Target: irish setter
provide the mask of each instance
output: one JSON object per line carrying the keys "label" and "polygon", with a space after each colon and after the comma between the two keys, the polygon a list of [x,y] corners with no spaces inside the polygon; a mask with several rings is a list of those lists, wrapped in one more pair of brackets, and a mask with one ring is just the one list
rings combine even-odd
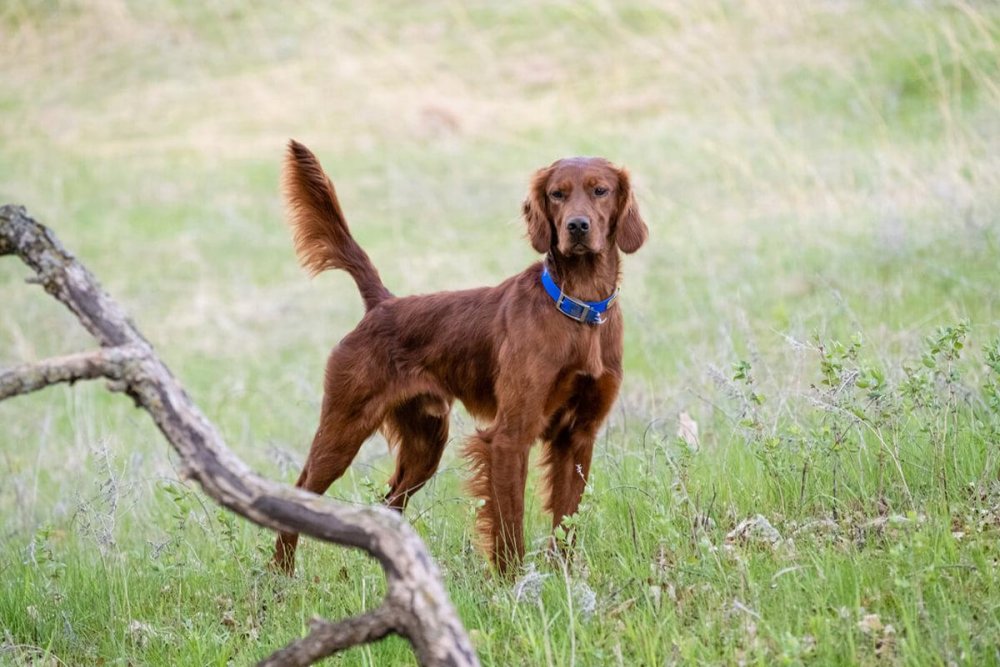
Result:
{"label": "irish setter", "polygon": [[[627,172],[600,158],[565,158],[535,173],[523,209],[531,245],[546,258],[496,286],[403,297],[391,295],[366,253],[351,236],[333,186],[311,150],[291,140],[285,164],[283,182],[298,257],[312,275],[331,268],[345,269],[355,280],[367,310],[361,321],[333,350],[326,365],[325,388],[319,424],[297,486],[322,494],[344,473],[365,440],[379,428],[395,451],[396,463],[385,501],[402,512],[411,496],[435,473],[447,440],[450,410],[456,397],[484,426],[470,437],[464,450],[473,467],[469,490],[484,501],[478,512],[477,526],[484,548],[500,573],[509,573],[524,555],[522,520],[529,449],[541,438],[548,493],[545,506],[552,514],[554,528],[576,511],[587,480],[596,434],[614,402],[622,380],[623,316],[614,303],[620,276],[620,250],[629,254],[639,249],[649,234],[631,189]],[[291,574],[298,535],[283,533],[277,539],[273,565]]]}

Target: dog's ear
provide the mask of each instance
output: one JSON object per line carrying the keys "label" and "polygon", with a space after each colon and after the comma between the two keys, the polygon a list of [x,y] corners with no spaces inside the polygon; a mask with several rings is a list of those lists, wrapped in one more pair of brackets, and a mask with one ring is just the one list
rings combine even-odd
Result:
{"label": "dog's ear", "polygon": [[624,253],[634,253],[643,245],[648,236],[648,228],[639,211],[637,202],[631,187],[629,175],[626,169],[619,169],[618,208],[615,239],[618,246]]}
{"label": "dog's ear", "polygon": [[539,170],[534,174],[522,209],[527,227],[528,236],[532,246],[538,253],[547,253],[550,249],[553,242],[552,225],[548,212],[546,187],[548,180],[552,172],[552,167],[548,167]]}

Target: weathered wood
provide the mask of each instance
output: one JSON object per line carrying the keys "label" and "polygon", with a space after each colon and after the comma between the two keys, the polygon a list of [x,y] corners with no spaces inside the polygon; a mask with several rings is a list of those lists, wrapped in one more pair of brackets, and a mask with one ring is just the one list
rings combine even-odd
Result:
{"label": "weathered wood", "polygon": [[474,651],[441,582],[439,571],[419,536],[397,513],[382,507],[354,507],[263,478],[252,471],[227,448],[217,429],[199,410],[122,309],[47,228],[30,218],[22,207],[0,206],[0,255],[15,254],[34,270],[37,280],[49,294],[64,304],[101,345],[101,350],[28,364],[0,372],[0,400],[57,383],[104,377],[112,380],[146,410],[181,458],[186,476],[196,479],[209,497],[241,516],[273,530],[300,533],[337,544],[362,549],[381,563],[387,578],[387,594],[382,606],[372,612],[336,623],[316,621],[310,634],[264,660],[264,665],[306,665],[342,649],[398,633],[409,640],[421,665],[479,665]]}
{"label": "weathered wood", "polygon": [[80,380],[103,378],[114,380],[120,380],[123,374],[122,369],[126,364],[141,359],[143,349],[132,346],[119,346],[106,348],[49,359],[29,364],[24,364],[0,371],[0,400],[35,391],[56,383],[67,382],[72,384]]}
{"label": "weathered wood", "polygon": [[259,667],[283,667],[289,665],[309,665],[337,651],[357,644],[361,642],[377,641],[391,633],[393,628],[398,622],[392,609],[383,606],[371,612],[334,623],[319,619],[313,619],[310,623],[311,632],[305,637],[292,643],[260,663]]}

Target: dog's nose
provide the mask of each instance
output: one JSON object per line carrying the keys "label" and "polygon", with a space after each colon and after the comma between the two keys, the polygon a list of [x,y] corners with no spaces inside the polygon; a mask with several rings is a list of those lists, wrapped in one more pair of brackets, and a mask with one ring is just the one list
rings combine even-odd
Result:
{"label": "dog's nose", "polygon": [[567,228],[571,235],[576,236],[582,236],[588,234],[590,227],[590,222],[587,217],[577,216],[568,220],[567,224]]}

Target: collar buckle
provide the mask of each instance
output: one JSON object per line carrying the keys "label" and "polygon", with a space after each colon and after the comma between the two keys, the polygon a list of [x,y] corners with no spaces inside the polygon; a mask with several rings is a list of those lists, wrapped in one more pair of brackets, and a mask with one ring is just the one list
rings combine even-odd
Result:
{"label": "collar buckle", "polygon": [[541,282],[544,289],[554,302],[558,311],[576,322],[594,325],[600,325],[606,321],[605,314],[617,299],[620,290],[616,288],[611,296],[601,301],[591,302],[580,300],[568,295],[555,282],[549,273],[547,265],[543,264],[543,269],[541,275]]}
{"label": "collar buckle", "polygon": [[591,312],[595,312],[596,316],[594,323],[598,324],[603,322],[600,313],[595,311],[590,304],[576,299],[566,294],[560,290],[559,298],[556,301],[556,306],[558,310],[568,317],[581,323],[590,321],[590,316]]}

